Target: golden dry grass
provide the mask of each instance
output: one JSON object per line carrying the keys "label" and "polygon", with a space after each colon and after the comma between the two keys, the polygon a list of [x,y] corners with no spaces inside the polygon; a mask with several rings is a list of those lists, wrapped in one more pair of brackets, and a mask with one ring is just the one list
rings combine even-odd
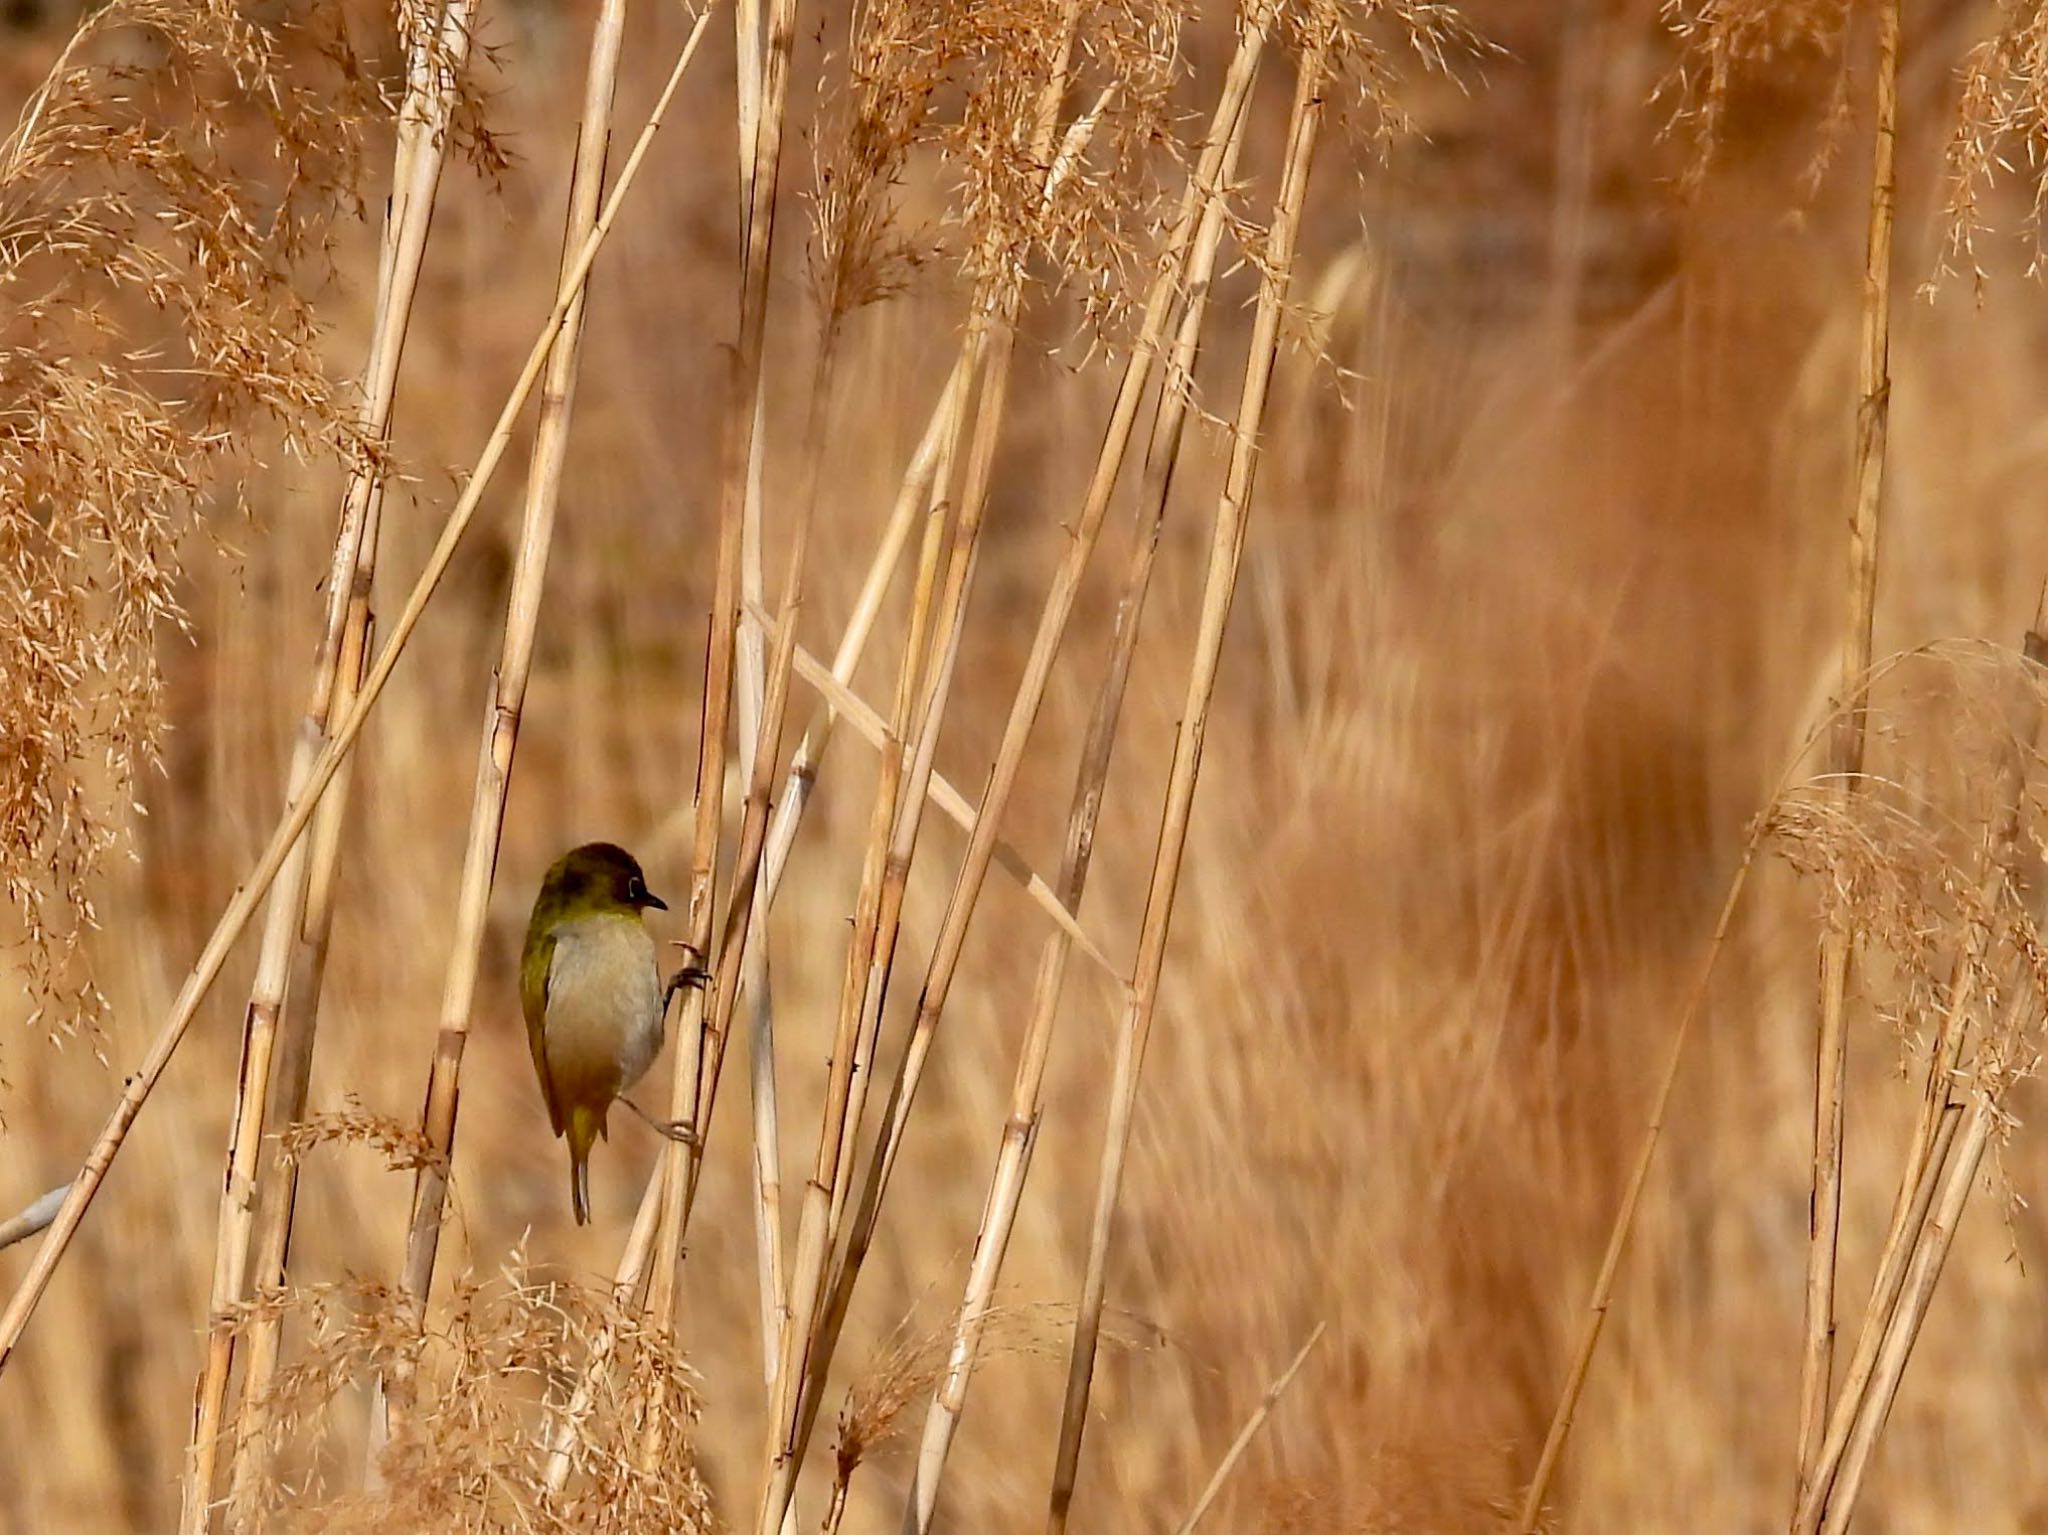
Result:
{"label": "golden dry grass", "polygon": [[[1119,1346],[1098,1368],[1075,1518],[1085,1527],[1170,1529],[1182,1518],[1246,1414],[1318,1320],[1329,1330],[1204,1529],[1355,1532],[1491,1530],[1511,1518],[1541,1443],[1679,1008],[1752,817],[1825,707],[1843,598],[1867,107],[1832,59],[1722,35],[1738,81],[1707,98],[1719,149],[1683,198],[1685,139],[1662,138],[1675,48],[1652,6],[1565,6],[1568,26],[1497,0],[1459,8],[1499,48],[1460,87],[1403,61],[1394,96],[1424,135],[1325,144],[1297,276],[1303,346],[1282,357],[1109,1273]],[[403,1443],[383,1503],[359,1486],[366,1354],[391,1310],[460,878],[464,808],[515,549],[518,492],[493,491],[366,735],[354,786],[302,1168],[288,1362],[306,1431],[278,1472],[305,1528],[408,1528],[477,1507],[517,1529],[532,1507],[475,1500],[448,1470],[535,1476],[533,1407],[604,1322],[600,1287],[662,1143],[625,1116],[598,1153],[595,1226],[578,1230],[517,1025],[513,961],[532,884],[563,846],[606,835],[642,853],[657,890],[683,888],[717,498],[725,346],[733,333],[732,55],[724,14],[597,269],[569,467],[488,912],[433,1318],[471,1439]],[[1791,1513],[1807,1224],[1817,884],[1773,857],[1741,910],[1685,1064],[1607,1334],[1552,1499],[1563,1528],[1758,1528]],[[96,1032],[60,1045],[15,1026],[5,1041],[0,1214],[73,1172],[217,913],[269,835],[320,622],[336,487],[332,467],[271,467],[148,601],[190,627],[161,634],[163,772],[143,778],[136,860],[90,870],[99,921],[81,955],[109,1006]],[[238,951],[117,1165],[0,1383],[0,1529],[153,1530],[169,1525],[203,1342],[249,954]],[[1889,492],[1877,611],[1878,653],[1968,637],[2013,648],[2032,619],[2048,559],[2036,505],[2044,322],[2011,240],[1949,242],[1953,76],[1988,19],[1970,6],[1909,7]],[[1230,30],[1205,8],[1181,39],[1195,75],[1152,78],[1145,29],[1172,30],[1150,7],[1104,9],[1102,59],[1141,87],[1054,238],[1078,271],[1108,274],[1027,310],[940,772],[979,792],[1098,444],[1115,370],[1089,355],[1085,321],[1122,335],[1178,169],[1118,159],[1169,122],[1207,115]],[[837,114],[913,133],[856,90],[785,147],[781,247],[770,289],[768,570],[798,495],[816,292],[846,310],[802,637],[822,655],[937,396],[977,270],[949,258],[1014,234],[945,223],[945,178],[909,176],[901,237],[798,248],[817,168],[842,165]],[[842,1402],[864,1463],[851,1481],[848,1530],[899,1519],[937,1346],[957,1302],[1020,1039],[1044,917],[1000,874],[989,882],[825,1402],[803,1523],[824,1513]],[[391,610],[547,308],[591,7],[525,5],[491,13],[490,123],[517,155],[495,186],[451,170],[437,216],[399,394],[395,454],[417,478],[385,515],[380,604]],[[1867,1528],[2033,1528],[2048,1509],[2033,1203],[2047,1159],[2024,1085],[2008,1101],[2002,1187],[1964,1221],[1861,1505]],[[1118,1001],[1076,965],[992,1339],[947,1473],[941,1528],[1035,1528],[1050,1479],[1068,1328],[1084,1262]],[[759,1305],[747,1174],[744,1037],[731,1064],[682,1270],[675,1343],[628,1331],[669,1387],[669,1444],[729,1528],[751,1526],[763,1440]],[[1121,962],[1131,952],[1201,597],[1227,433],[1190,435],[1132,679],[1084,918]],[[1852,1005],[1842,1293],[1847,1330],[1861,1309],[1917,1099],[1924,998],[1944,983],[1955,884],[1852,890],[1859,919],[1898,936],[1934,934],[1919,963],[1873,968]],[[876,759],[837,740],[772,922],[785,1188],[795,1215],[854,911]],[[1092,567],[1015,792],[1005,833],[1041,871],[1057,867],[1070,787],[1130,533],[1122,502]],[[1992,750],[1958,704],[1995,668],[1931,663],[1902,672],[1872,749],[1905,803],[1969,804]],[[376,228],[345,218],[309,291],[334,378],[358,368],[371,316]],[[965,840],[935,819],[908,884],[901,993],[913,991]],[[1204,410],[1228,414],[1243,366],[1256,272],[1226,277],[1199,375]],[[620,120],[637,125],[686,30],[686,18],[644,7],[630,21]],[[569,1528],[673,1528],[695,1518],[694,1483],[556,1510]],[[1278,174],[1286,90],[1268,81],[1244,154],[1260,209]],[[69,20],[11,37],[0,89],[10,113],[56,55]],[[1787,811],[1793,862],[1833,878],[1859,844]],[[844,13],[805,15],[792,102],[806,104]],[[1877,869],[1967,865],[1954,840],[1885,843]],[[1843,6],[1762,6],[1795,44]],[[1906,297],[1941,261],[1983,265],[1929,304]],[[632,1401],[601,1408],[622,1463],[641,1441]],[[1982,215],[2017,225],[2030,189],[1978,189]],[[857,688],[886,708],[900,624]],[[1038,7],[988,7],[972,58]],[[1970,89],[2029,76],[2014,42]],[[892,1070],[913,998],[899,995],[881,1054]],[[823,199],[829,227],[860,229],[874,210]],[[363,175],[381,196],[387,140],[373,130]],[[1019,112],[1011,81],[987,83],[991,119]],[[2022,97],[1982,115],[2033,132]],[[727,855],[740,838],[739,777],[727,804]],[[1838,136],[1829,173],[1808,190],[1816,151]],[[998,157],[981,169],[997,189],[1019,175]]]}

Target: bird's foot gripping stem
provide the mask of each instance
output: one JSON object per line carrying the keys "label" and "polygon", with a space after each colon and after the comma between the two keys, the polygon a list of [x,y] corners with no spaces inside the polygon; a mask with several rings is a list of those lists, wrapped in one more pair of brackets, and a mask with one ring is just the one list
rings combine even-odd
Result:
{"label": "bird's foot gripping stem", "polygon": [[662,999],[662,1010],[665,1015],[676,994],[686,987],[708,988],[714,980],[712,973],[702,965],[700,954],[693,946],[683,945],[686,962],[666,983]]}
{"label": "bird's foot gripping stem", "polygon": [[668,1120],[658,1119],[630,1099],[622,1097],[618,1100],[665,1138],[683,1145],[695,1151],[702,1151],[702,1141],[693,1123],[680,1120]]}

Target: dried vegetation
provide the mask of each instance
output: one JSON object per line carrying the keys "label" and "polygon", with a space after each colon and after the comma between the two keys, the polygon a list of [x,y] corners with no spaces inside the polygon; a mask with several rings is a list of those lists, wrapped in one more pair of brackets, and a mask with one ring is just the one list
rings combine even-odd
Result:
{"label": "dried vegetation", "polygon": [[[1946,405],[1986,365],[1891,295],[1954,268],[1993,304],[1994,224],[2038,238],[2047,11],[2005,5],[1986,36],[1905,7],[1946,95],[1902,68],[1897,0],[1562,5],[1556,29],[1484,0],[1006,1],[741,1],[703,13],[111,1],[57,40],[0,153],[0,845],[28,1022],[145,1062],[117,1086],[88,1061],[12,1049],[30,1083],[3,1100],[21,1203],[84,1170],[1,1232],[49,1227],[0,1317],[0,1399],[38,1393],[50,1443],[0,1435],[0,1520],[240,1531],[982,1528],[1098,1522],[1327,1532],[1778,1523],[1822,1535],[1882,1497],[1901,1527],[2023,1527],[2040,1479],[2006,1451],[2038,1394],[2008,1356],[2048,1347],[2048,1318],[1998,1293],[1995,1245],[2034,1247],[2027,1101],[2048,1026],[2041,616],[2016,647],[2048,549],[1998,497],[2036,461]],[[525,886],[559,845],[602,833],[638,846],[711,980],[671,1013],[671,1144],[608,1144],[595,1227],[572,1233],[519,1046],[498,1027]],[[1589,306],[1598,215],[1620,197],[1665,250],[1616,317]],[[1419,243],[1446,206],[1481,248],[1479,287],[1538,272],[1531,314],[1459,321],[1458,254]],[[240,1035],[208,999],[247,929],[263,932]],[[1544,260],[1501,254],[1518,174],[1543,199]],[[2022,1344],[1959,1346],[1939,1298],[1962,1288]],[[2002,1239],[1958,1233],[1990,1166],[2008,1188]],[[530,468],[515,532],[490,482],[516,445]],[[1907,1408],[1917,1376],[1937,1375],[1952,1418]],[[145,879],[114,860],[143,801]],[[375,604],[398,570],[411,592],[380,639]],[[465,466],[444,519],[433,508],[436,461]],[[1966,496],[1926,467],[1987,462]]]}

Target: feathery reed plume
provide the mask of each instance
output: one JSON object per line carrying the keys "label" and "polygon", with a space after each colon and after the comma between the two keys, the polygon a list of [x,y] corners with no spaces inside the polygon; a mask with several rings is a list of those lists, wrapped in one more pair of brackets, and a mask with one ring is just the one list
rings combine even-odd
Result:
{"label": "feathery reed plume", "polygon": [[[841,1526],[853,1474],[877,1452],[904,1436],[910,1408],[932,1390],[947,1368],[951,1330],[948,1323],[916,1332],[913,1314],[902,1317],[848,1384],[838,1419],[833,1448],[833,1479],[823,1530],[830,1535]],[[993,1355],[1056,1357],[1061,1307],[1003,1303],[989,1309],[985,1334],[986,1345]]]}
{"label": "feathery reed plume", "polygon": [[[236,1334],[224,1315],[247,1291],[252,1241],[257,1237],[260,1161],[270,1105],[280,1099],[294,1118],[310,1061],[316,991],[300,991],[289,1049],[284,1047],[286,990],[317,861],[331,881],[332,859],[315,860],[316,836],[297,846],[270,894],[246,1016],[242,1062],[219,1216],[207,1351],[197,1392],[181,1527],[189,1535],[206,1529]],[[407,93],[399,112],[388,229],[368,361],[365,365],[358,428],[366,443],[388,443],[391,407],[435,196],[470,42],[468,0],[458,0],[443,14],[411,15]],[[367,455],[353,466],[343,496],[310,699],[295,741],[285,798],[297,799],[314,757],[326,741],[336,701],[352,691],[360,672],[368,588],[374,571],[382,481],[377,460]],[[282,1256],[290,1205],[273,1194],[263,1209],[270,1219],[260,1250]],[[256,1389],[274,1354],[275,1329],[264,1327],[264,1363],[247,1372]],[[338,837],[340,824],[332,813],[323,819],[328,838]],[[257,1284],[279,1282],[267,1260]],[[273,1067],[289,1072],[292,1086],[279,1079]]]}
{"label": "feathery reed plume", "polygon": [[[2041,666],[2048,657],[2046,598],[2012,676],[1993,666],[1985,685],[1989,708],[1965,695],[1944,738],[1960,763],[1995,762],[1988,793],[1967,785],[1958,821],[1983,827],[1980,842],[1960,859],[1939,845],[1907,846],[1889,826],[1865,843],[1891,831],[1892,880],[1934,862],[1941,872],[1919,876],[1929,893],[1874,900],[1872,878],[1849,872],[1843,888],[1883,918],[1890,950],[1908,949],[1899,970],[1908,983],[1899,1016],[1934,1016],[1921,1104],[1909,1137],[1890,1223],[1848,1368],[1835,1401],[1810,1483],[1794,1516],[1794,1535],[1845,1527],[1967,1195],[2012,1081],[2031,1072],[2037,1049],[2028,1039],[2041,1017],[2039,938],[2041,898],[2024,829],[2030,784],[2041,761],[2044,713]],[[1802,860],[1834,879],[1855,868],[1846,852],[1825,849]],[[1943,976],[1920,933],[1953,933],[1953,955]],[[1975,891],[1950,895],[1959,874],[1975,866]],[[1910,941],[1897,936],[1902,912],[1923,924]],[[1955,687],[1965,690],[1977,682],[1959,662]]]}
{"label": "feathery reed plume", "polygon": [[[605,1291],[540,1277],[516,1250],[498,1278],[486,1282],[462,1275],[427,1326],[414,1319],[410,1298],[394,1287],[362,1281],[271,1291],[238,1309],[239,1321],[281,1310],[302,1322],[309,1341],[302,1355],[279,1373],[266,1394],[266,1416],[280,1427],[280,1462],[304,1469],[301,1479],[278,1479],[267,1485],[262,1513],[284,1535],[446,1527],[617,1535],[653,1527],[693,1535],[718,1528],[708,1492],[697,1471],[692,1440],[699,1413],[691,1372],[662,1339]],[[601,1328],[609,1333],[634,1382],[663,1379],[662,1410],[670,1415],[662,1464],[643,1472],[631,1452],[644,1430],[645,1398],[608,1388],[587,1412],[572,1451],[579,1474],[573,1496],[543,1494],[544,1443],[536,1429],[562,1392],[559,1361],[582,1352]],[[415,1381],[415,1406],[396,1425],[379,1486],[358,1492],[329,1488],[320,1475],[342,1395],[402,1369]]]}
{"label": "feathery reed plume", "polygon": [[2040,273],[2044,213],[2048,213],[2048,178],[2040,174],[2048,138],[2048,10],[2033,4],[2003,5],[1998,32],[1972,49],[1962,64],[1956,114],[1947,149],[1946,229],[1939,275],[1965,268],[1980,294],[1988,277],[1975,243],[1990,221],[1983,203],[2017,164],[2033,172],[2022,228],[2029,253],[2028,275]]}
{"label": "feathery reed plume", "polygon": [[709,16],[707,11],[692,30],[594,228],[534,342],[460,497],[448,514],[436,544],[349,711],[310,768],[303,798],[285,810],[250,874],[218,919],[138,1069],[130,1076],[19,1287],[0,1316],[0,1371],[4,1367],[140,1110],[156,1086],[237,939],[245,929],[364,727],[456,552],[511,441],[513,424],[534,388],[574,296],[611,227],[682,80]]}
{"label": "feathery reed plume", "polygon": [[[231,1],[115,0],[86,16],[0,147],[0,256],[12,293],[0,339],[0,550],[19,598],[0,611],[0,654],[9,747],[0,757],[0,885],[20,936],[32,1026],[53,1012],[53,1032],[96,1027],[103,1001],[81,967],[80,944],[97,921],[95,887],[107,856],[122,844],[138,774],[154,765],[164,719],[158,639],[186,621],[178,596],[185,541],[222,503],[239,504],[239,479],[272,453],[362,455],[348,404],[320,366],[317,319],[301,290],[333,218],[355,206],[362,126],[378,105],[361,90],[345,38],[315,20],[261,27]],[[158,49],[164,63],[148,74],[121,65],[122,49]],[[243,148],[260,134],[269,170],[252,172]],[[286,46],[309,29],[320,34],[312,50]]]}

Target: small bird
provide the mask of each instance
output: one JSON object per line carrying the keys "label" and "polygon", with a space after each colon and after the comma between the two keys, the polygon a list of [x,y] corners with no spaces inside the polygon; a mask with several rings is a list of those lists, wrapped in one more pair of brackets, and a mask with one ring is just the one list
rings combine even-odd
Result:
{"label": "small bird", "polygon": [[[660,978],[655,945],[642,920],[645,909],[667,910],[666,903],[648,890],[641,867],[631,855],[614,844],[597,842],[575,847],[548,869],[532,910],[521,957],[520,990],[533,1058],[555,1135],[567,1137],[570,1151],[572,1204],[577,1224],[589,1223],[588,1159],[596,1138],[608,1135],[607,1116],[610,1105],[646,1073],[661,1049],[666,1004],[675,987],[701,971],[687,971],[665,988]],[[681,1139],[679,1128],[650,1119],[657,1131]]]}

